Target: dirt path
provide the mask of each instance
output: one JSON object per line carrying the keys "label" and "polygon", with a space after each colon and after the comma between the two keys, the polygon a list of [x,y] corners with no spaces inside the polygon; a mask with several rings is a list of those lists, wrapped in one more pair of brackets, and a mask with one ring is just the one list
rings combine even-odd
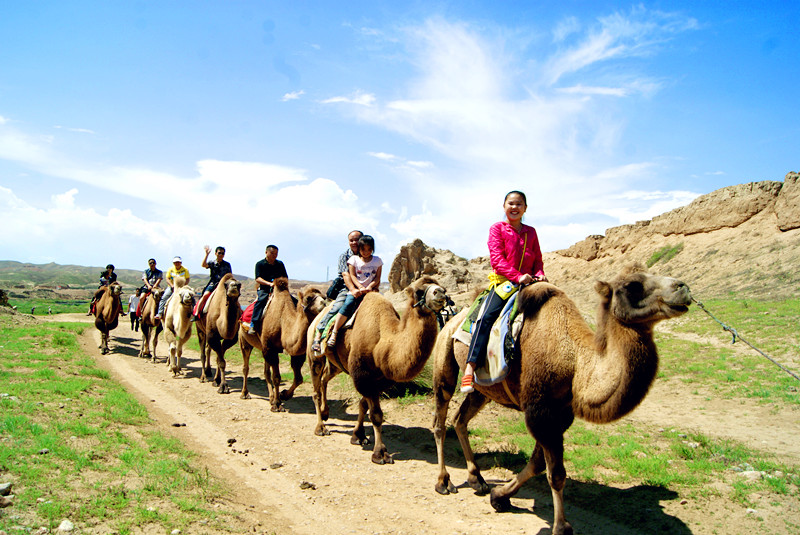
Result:
{"label": "dirt path", "polygon": [[[348,443],[356,412],[332,396],[330,437],[313,436],[315,419],[310,385],[304,383],[286,404],[288,412],[270,413],[260,358],[251,362],[250,400],[238,399],[242,384],[241,369],[229,366],[230,395],[219,395],[211,384],[199,382],[199,355],[195,352],[184,353],[185,376],[173,379],[164,362],[168,349],[163,339],[159,342],[158,365],[137,357],[140,333],[132,333],[126,321],[112,333],[111,353],[103,356],[98,351],[99,333],[91,328],[84,337],[85,349],[148,407],[151,415],[166,431],[179,437],[200,456],[203,463],[235,487],[242,510],[257,518],[266,533],[327,534],[426,534],[549,533],[553,502],[543,477],[528,483],[512,501],[514,513],[496,514],[485,497],[477,496],[466,485],[466,472],[454,439],[448,438],[448,468],[460,493],[442,497],[433,490],[437,472],[435,447],[431,431],[432,407],[424,404],[401,408],[390,402],[384,406],[386,442],[396,464],[381,467],[370,462],[368,451]],[[624,488],[567,480],[567,516],[579,534],[671,532],[735,534],[748,522],[744,507],[728,502],[684,502],[672,491],[643,486]],[[661,381],[629,420],[653,429],[660,427],[696,428],[708,436],[731,437],[758,448],[787,455],[787,462],[800,463],[800,427],[796,412],[774,413],[767,408],[735,402],[711,401],[672,382]],[[603,515],[603,510],[634,496],[640,528],[616,525]],[[491,485],[509,480],[511,472],[502,468],[483,472]],[[570,488],[577,494],[597,497],[583,509],[570,500]],[[492,419],[515,414],[490,405],[481,417]],[[59,321],[86,321],[79,315],[62,315],[52,318]],[[715,522],[708,522],[708,515],[716,516]],[[768,533],[789,533],[780,529]],[[237,440],[229,448],[228,439]]]}

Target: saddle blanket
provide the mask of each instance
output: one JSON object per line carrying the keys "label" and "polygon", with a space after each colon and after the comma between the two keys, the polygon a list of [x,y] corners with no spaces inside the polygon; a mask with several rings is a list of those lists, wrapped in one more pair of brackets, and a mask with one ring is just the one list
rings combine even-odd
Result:
{"label": "saddle blanket", "polygon": [[[486,359],[484,365],[475,370],[474,379],[479,386],[489,386],[504,381],[508,373],[508,361],[513,357],[512,353],[517,343],[523,320],[523,314],[518,314],[510,321],[511,315],[516,313],[515,306],[518,293],[514,293],[507,301],[500,315],[492,327],[486,350]],[[457,341],[469,346],[472,339],[472,329],[474,325],[468,316],[462,326],[457,329],[452,338]],[[485,304],[485,300],[480,306],[479,318],[482,314]]]}

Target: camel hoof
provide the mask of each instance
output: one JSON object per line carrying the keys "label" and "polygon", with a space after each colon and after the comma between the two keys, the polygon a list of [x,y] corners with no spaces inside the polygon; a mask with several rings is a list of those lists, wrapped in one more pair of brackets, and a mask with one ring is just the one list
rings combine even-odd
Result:
{"label": "camel hoof", "polygon": [[448,474],[444,481],[437,483],[435,487],[436,492],[442,495],[454,494],[458,493],[458,489],[454,486]]}
{"label": "camel hoof", "polygon": [[369,439],[364,436],[360,436],[352,435],[350,441],[351,445],[365,446],[369,444]]}
{"label": "camel hoof", "polygon": [[385,452],[381,453],[373,453],[372,458],[372,462],[379,465],[394,464],[394,462],[390,454]]}
{"label": "camel hoof", "polygon": [[498,512],[506,512],[511,509],[511,505],[510,498],[505,496],[499,496],[495,489],[492,489],[490,496],[490,503],[493,508]]}
{"label": "camel hoof", "polygon": [[482,496],[487,494],[491,491],[489,486],[480,474],[475,475],[477,476],[470,475],[468,478],[468,483],[471,488],[475,491],[476,495]]}
{"label": "camel hoof", "polygon": [[240,395],[240,399],[251,399],[251,397],[249,393],[248,392],[244,392]]}
{"label": "camel hoof", "polygon": [[226,385],[222,385],[218,388],[217,392],[220,394],[229,394],[230,392],[230,388]]}
{"label": "camel hoof", "polygon": [[286,408],[279,404],[277,405],[271,405],[271,409],[270,407],[271,412],[286,412]]}
{"label": "camel hoof", "polygon": [[317,436],[328,436],[331,434],[329,430],[324,426],[320,426],[315,429],[314,434]]}
{"label": "camel hoof", "polygon": [[573,535],[573,528],[569,522],[564,522],[564,524],[555,526],[553,527],[552,532],[553,535]]}
{"label": "camel hoof", "polygon": [[293,393],[288,390],[284,390],[280,392],[280,396],[279,396],[282,401],[285,401],[293,398]]}

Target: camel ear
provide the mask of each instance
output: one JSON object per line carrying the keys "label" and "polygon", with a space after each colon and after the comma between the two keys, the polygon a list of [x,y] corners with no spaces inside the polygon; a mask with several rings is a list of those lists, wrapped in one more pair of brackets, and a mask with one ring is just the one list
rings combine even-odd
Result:
{"label": "camel ear", "polygon": [[610,300],[612,293],[612,289],[610,285],[606,282],[597,280],[595,284],[595,291],[601,296],[602,300],[606,302]]}

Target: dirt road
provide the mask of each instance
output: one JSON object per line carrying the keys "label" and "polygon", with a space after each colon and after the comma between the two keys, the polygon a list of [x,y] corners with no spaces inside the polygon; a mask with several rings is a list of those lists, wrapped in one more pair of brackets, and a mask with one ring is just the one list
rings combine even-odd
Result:
{"label": "dirt road", "polygon": [[[186,374],[174,379],[165,366],[166,342],[160,341],[157,365],[138,357],[139,333],[132,333],[126,321],[112,333],[111,354],[99,355],[99,332],[90,328],[84,337],[85,349],[147,407],[159,425],[185,442],[209,468],[234,486],[242,510],[258,519],[265,532],[304,534],[435,534],[548,533],[552,514],[552,499],[544,477],[535,478],[512,500],[513,512],[498,515],[490,506],[488,497],[475,495],[466,485],[466,471],[455,440],[448,437],[448,468],[460,493],[442,497],[433,490],[437,472],[435,447],[431,430],[432,404],[401,407],[390,401],[384,404],[386,443],[396,463],[380,467],[370,462],[370,451],[348,443],[357,411],[333,396],[329,437],[313,436],[315,417],[309,384],[301,385],[293,399],[286,402],[287,413],[270,413],[260,357],[251,361],[250,400],[239,399],[243,379],[239,367],[229,367],[230,395],[219,395],[211,384],[199,382],[199,355],[195,352],[184,353]],[[673,491],[641,485],[624,488],[569,480],[565,492],[568,518],[578,534],[689,533],[738,534],[765,526],[739,505],[725,499],[685,499]],[[708,400],[673,383],[656,384],[652,393],[628,420],[651,429],[672,426],[682,429],[699,428],[707,436],[729,436],[763,450],[782,452],[795,465],[800,458],[799,424],[796,413],[776,413],[754,404]],[[780,528],[787,513],[780,505],[758,511],[771,527],[766,533],[791,533]],[[604,511],[630,503],[636,523],[615,524]],[[483,472],[490,484],[506,482],[513,473],[507,469],[496,469]],[[494,419],[515,414],[490,405],[480,417]],[[59,315],[53,320],[85,321],[80,315]],[[583,497],[578,505],[571,495]]]}

